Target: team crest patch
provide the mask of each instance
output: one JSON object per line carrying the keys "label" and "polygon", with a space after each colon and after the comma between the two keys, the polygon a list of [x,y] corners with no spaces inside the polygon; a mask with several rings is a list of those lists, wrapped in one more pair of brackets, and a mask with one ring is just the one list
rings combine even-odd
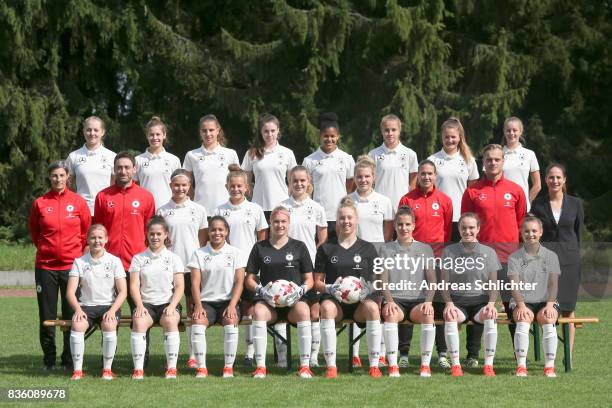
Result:
{"label": "team crest patch", "polygon": [[134,200],[132,203],[132,207],[134,208],[138,208],[140,206],[140,202],[138,200]]}
{"label": "team crest patch", "polygon": [[439,211],[440,205],[437,203],[433,203],[432,205],[432,209],[437,211],[438,209]]}
{"label": "team crest patch", "polygon": [[362,259],[360,255],[358,254],[356,254],[353,259],[354,262],[356,263],[360,263]]}
{"label": "team crest patch", "polygon": [[269,264],[271,261],[271,257],[269,256],[265,256],[263,260],[265,264]]}
{"label": "team crest patch", "polygon": [[512,197],[510,193],[505,193],[504,195],[504,199],[506,200],[510,200]]}
{"label": "team crest patch", "polygon": [[338,257],[336,256],[332,256],[330,261],[332,261],[330,262],[334,264],[338,263]]}
{"label": "team crest patch", "polygon": [[294,258],[293,254],[291,253],[287,253],[285,259],[289,262],[291,262]]}
{"label": "team crest patch", "polygon": [[226,254],[225,257],[226,262],[228,262],[231,266],[231,262],[233,261],[233,256],[230,254]]}
{"label": "team crest patch", "polygon": [[37,293],[41,293],[42,291],[42,287],[41,285],[37,285],[36,288]]}
{"label": "team crest patch", "polygon": [[72,204],[68,204],[70,205],[67,205],[66,210],[67,212],[71,212],[74,211],[74,206]]}
{"label": "team crest patch", "polygon": [[170,265],[171,262],[169,257],[165,256],[163,259],[163,263],[166,265]]}
{"label": "team crest patch", "polygon": [[112,264],[110,262],[106,262],[104,265],[104,269],[106,272],[110,272],[112,269]]}

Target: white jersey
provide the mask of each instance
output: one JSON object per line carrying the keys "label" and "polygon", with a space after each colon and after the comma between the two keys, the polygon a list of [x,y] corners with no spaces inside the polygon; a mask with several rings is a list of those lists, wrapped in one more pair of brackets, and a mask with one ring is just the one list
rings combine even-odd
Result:
{"label": "white jersey", "polygon": [[369,152],[368,156],[376,162],[375,191],[389,198],[394,208],[398,207],[401,197],[409,191],[409,174],[418,172],[418,165],[417,154],[411,149],[405,146],[401,143],[393,149],[389,149],[383,144]]}
{"label": "white jersey", "polygon": [[173,171],[181,167],[180,159],[172,154],[164,150],[158,154],[151,154],[148,150],[135,157],[136,163],[136,170],[134,174],[134,179],[138,182],[140,186],[152,193],[155,201],[155,207],[159,208],[170,200],[172,193],[170,186],[170,179]]}
{"label": "white jersey", "polygon": [[83,147],[70,153],[66,161],[68,166],[69,172],[74,181],[76,177],[76,192],[84,198],[93,216],[94,210],[95,198],[98,192],[109,186],[114,169],[114,159],[116,154],[103,146],[91,151],[84,145]]}
{"label": "white jersey", "polygon": [[309,197],[299,203],[291,196],[279,204],[289,210],[290,218],[289,237],[304,242],[314,264],[316,253],[316,244],[315,239],[317,227],[323,227],[327,228],[327,220],[324,208]]}
{"label": "white jersey", "polygon": [[264,156],[260,159],[252,158],[249,150],[245,155],[242,165],[242,169],[246,171],[253,172],[255,180],[252,201],[260,206],[266,211],[271,211],[278,202],[288,197],[288,189],[286,181],[287,172],[297,165],[293,151],[283,146],[277,144],[273,149],[264,151]]}
{"label": "white jersey", "polygon": [[235,270],[241,268],[245,268],[247,261],[247,255],[239,249],[228,244],[226,244],[217,251],[213,249],[209,242],[206,246],[199,249],[194,252],[188,265],[188,267],[200,270],[201,274],[201,287],[200,300],[206,302],[217,302],[230,300],[235,280]]}
{"label": "white jersey", "polygon": [[234,150],[219,145],[211,151],[203,147],[187,152],[184,162],[183,168],[193,173],[195,182],[195,195],[194,200],[203,206],[209,214],[213,213],[216,207],[222,204],[229,199],[229,195],[225,185],[228,172],[228,166],[232,164],[239,164],[238,156]]}
{"label": "white jersey", "polygon": [[355,163],[353,157],[338,148],[329,154],[325,153],[320,148],[304,159],[303,164],[308,170],[312,178],[314,190],[313,199],[317,202],[322,205],[326,212],[327,221],[336,221],[336,213],[340,200],[347,194],[346,185],[346,180],[353,178]]}
{"label": "white jersey", "polygon": [[78,302],[82,306],[103,306],[112,305],[115,300],[115,279],[125,279],[126,275],[121,262],[119,258],[105,251],[101,258],[93,259],[90,253],[87,253],[81,257],[74,260],[69,276],[79,278],[80,297]]}
{"label": "white jersey", "polygon": [[268,224],[265,218],[263,210],[260,206],[245,199],[242,203],[235,205],[228,201],[215,209],[214,215],[220,215],[225,218],[230,227],[230,233],[227,242],[249,254],[253,246],[257,241],[257,232],[268,228]]}
{"label": "white jersey", "polygon": [[529,212],[531,204],[529,197],[529,177],[531,172],[538,171],[540,170],[538,162],[535,153],[531,150],[524,148],[519,142],[519,147],[511,150],[506,146],[503,147],[504,159],[503,173],[505,178],[518,184],[523,190],[525,195],[527,206],[527,212]]}
{"label": "white jersey", "polygon": [[[169,248],[172,252],[179,256],[184,265],[187,265],[193,254],[200,246],[198,234],[200,230],[208,228],[207,213],[204,207],[188,199],[184,203],[178,204],[171,200],[159,208],[156,212],[156,214],[163,217],[168,225],[171,244]],[[189,269],[185,266],[185,272],[188,273]]]}
{"label": "white jersey", "polygon": [[436,182],[436,188],[446,195],[451,199],[453,207],[453,222],[458,222],[461,214],[461,202],[463,194],[467,188],[468,181],[477,180],[479,175],[476,163],[473,157],[468,164],[462,155],[458,152],[453,155],[449,155],[443,149],[427,158],[435,164],[437,173]]}
{"label": "white jersey", "polygon": [[162,250],[159,254],[154,254],[148,247],[146,250],[134,256],[129,269],[129,273],[140,273],[140,291],[142,302],[154,305],[162,305],[170,302],[173,294],[174,286],[174,274],[179,273],[184,273],[185,268],[181,260],[178,256],[167,249]]}
{"label": "white jersey", "polygon": [[394,216],[394,208],[391,203],[390,199],[383,195],[373,191],[366,197],[359,196],[358,192],[354,191],[351,196],[357,208],[359,220],[358,226],[357,237],[368,242],[379,243],[385,242],[384,235],[383,221],[392,221]]}

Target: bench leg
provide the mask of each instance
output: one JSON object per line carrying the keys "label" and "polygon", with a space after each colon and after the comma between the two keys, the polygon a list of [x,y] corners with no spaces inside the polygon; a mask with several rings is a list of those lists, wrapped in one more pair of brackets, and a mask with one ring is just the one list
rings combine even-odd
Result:
{"label": "bench leg", "polygon": [[534,345],[533,351],[534,349],[534,360],[536,361],[540,361],[541,359],[541,351],[540,344],[541,346],[540,326],[537,322],[533,322],[532,329],[533,333]]}
{"label": "bench leg", "polygon": [[[273,343],[275,348],[274,340],[277,338],[284,344],[287,346],[287,371],[291,371],[292,366],[291,349],[290,325],[288,323],[286,331],[287,335],[286,338],[282,336],[275,330],[273,325],[271,326],[267,326],[267,331],[272,337]],[[275,361],[276,359],[276,349],[275,351]]]}
{"label": "bench leg", "polygon": [[348,372],[351,373],[353,372],[353,368],[352,361],[354,356],[353,355],[353,347],[354,341],[353,343],[354,328],[353,324],[348,324]]}
{"label": "bench leg", "polygon": [[562,343],[563,341],[564,355],[564,360],[565,372],[571,371],[571,353],[569,339],[569,323],[563,323],[562,326],[563,338]]}
{"label": "bench leg", "polygon": [[287,355],[287,370],[290,371],[292,370],[292,348],[291,343],[292,345],[291,338],[291,325],[287,324],[286,334]]}

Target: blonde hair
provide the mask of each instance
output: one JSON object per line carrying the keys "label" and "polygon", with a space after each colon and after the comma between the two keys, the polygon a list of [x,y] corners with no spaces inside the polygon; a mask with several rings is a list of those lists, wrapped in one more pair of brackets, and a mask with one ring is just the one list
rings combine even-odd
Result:
{"label": "blonde hair", "polygon": [[381,132],[383,131],[383,127],[384,123],[391,121],[397,121],[399,125],[399,129],[401,132],[402,123],[400,119],[397,115],[393,114],[388,114],[384,116],[383,116],[381,120],[379,125]]}
{"label": "blonde hair", "polygon": [[458,148],[459,152],[468,166],[471,161],[473,160],[473,155],[469,146],[467,143],[463,126],[459,119],[454,117],[450,117],[442,123],[441,128],[441,137],[443,142],[443,134],[446,129],[456,129],[459,134],[459,139]]}
{"label": "blonde hair", "polygon": [[507,126],[510,122],[515,122],[519,124],[521,131],[521,135],[519,138],[519,142],[524,145],[526,144],[526,140],[524,134],[524,127],[523,123],[521,119],[515,116],[512,116],[504,120],[503,129],[504,133],[502,136],[501,145],[506,147],[506,143],[505,130]]}
{"label": "blonde hair", "polygon": [[160,126],[162,129],[165,136],[167,132],[167,128],[164,122],[157,116],[152,116],[145,126],[147,136],[149,132],[152,127]]}
{"label": "blonde hair", "polygon": [[503,152],[503,147],[499,144],[488,144],[483,148],[482,153],[483,159],[485,155],[488,152],[492,150],[499,150]]}
{"label": "blonde hair", "polygon": [[277,206],[271,211],[270,218],[270,223],[274,217],[281,213],[285,214],[290,221],[290,213],[288,209],[283,206],[279,206],[281,205]]}
{"label": "blonde hair", "polygon": [[104,233],[108,238],[108,232],[104,225],[98,223],[92,224],[88,229],[86,237],[89,238],[90,234],[94,231],[96,230],[100,230],[104,232]]}
{"label": "blonde hair", "polygon": [[373,175],[375,176],[376,172],[376,165],[374,161],[369,156],[365,155],[362,155],[358,157],[358,158],[354,168],[354,176],[358,175],[357,174],[358,169],[362,169],[364,168],[369,169],[371,170]]}
{"label": "blonde hair", "polygon": [[354,201],[350,195],[347,195],[341,199],[337,210],[337,217],[339,217],[340,211],[344,208],[351,208],[354,212],[357,218],[358,218],[358,211]]}
{"label": "blonde hair", "polygon": [[250,189],[249,183],[248,181],[248,177],[245,171],[241,169],[239,165],[234,163],[233,163],[228,166],[229,171],[226,178],[226,184],[229,185],[231,178],[242,178],[246,187],[247,191],[247,194]]}
{"label": "blonde hair", "polygon": [[221,146],[225,146],[226,142],[226,139],[225,134],[221,125],[219,121],[215,115],[213,114],[207,114],[199,119],[199,123],[198,130],[199,130],[204,122],[214,122],[217,126],[219,130],[219,132],[217,136],[217,143],[221,145]]}
{"label": "blonde hair", "polygon": [[292,194],[292,185],[294,174],[295,173],[299,171],[302,171],[306,173],[309,184],[309,185],[307,189],[307,195],[311,195],[313,191],[312,179],[310,173],[309,173],[307,168],[301,165],[297,165],[290,170],[289,173],[288,180],[289,178],[289,189]]}

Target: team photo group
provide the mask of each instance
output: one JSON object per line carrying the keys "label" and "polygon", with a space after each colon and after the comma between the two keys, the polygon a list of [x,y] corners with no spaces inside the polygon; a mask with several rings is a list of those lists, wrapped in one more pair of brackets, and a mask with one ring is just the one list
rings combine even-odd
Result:
{"label": "team photo group", "polygon": [[[84,145],[48,166],[49,191],[34,201],[28,222],[36,253],[35,276],[44,369],[56,367],[55,327],[43,322],[58,319],[57,303],[61,298],[61,318],[70,321],[70,330],[64,332],[61,365],[72,371],[72,381],[85,377],[83,364],[87,334],[96,326],[102,331],[103,380],[112,380],[119,324],[129,318],[131,329],[119,332],[130,339],[134,381],[144,379],[149,358],[150,328],[157,324],[163,329],[167,379],[177,378],[179,366],[182,374],[207,378],[207,336],[223,336],[224,367],[220,376],[233,377],[237,356],[255,379],[267,377],[268,331],[272,331],[277,367],[291,366],[286,323],[296,328],[300,378],[311,378],[320,365],[326,368],[321,375],[332,379],[339,375],[336,362],[337,327],[352,323],[352,367],[362,367],[359,337],[366,341],[370,377],[400,377],[400,369],[408,366],[413,327],[420,327],[420,377],[430,377],[435,346],[438,366],[432,375],[463,376],[459,330],[464,325],[466,356],[463,367],[482,368],[483,376],[495,377],[494,362],[499,335],[498,319],[506,319],[514,350],[499,350],[516,358],[515,376],[526,377],[531,324],[541,325],[545,377],[555,377],[558,317],[574,317],[580,280],[579,245],[584,216],[581,201],[566,192],[567,175],[563,164],[549,162],[541,171],[536,152],[528,149],[522,121],[517,116],[505,119],[498,143],[486,145],[479,154],[472,153],[461,120],[451,117],[440,125],[439,150],[420,162],[415,151],[401,142],[402,120],[394,114],[379,119],[383,143],[363,156],[341,150],[341,127],[337,115],[325,112],[319,116],[319,148],[298,163],[292,150],[282,145],[282,124],[272,114],[261,114],[256,139],[241,161],[236,151],[227,146],[221,122],[212,113],[201,118],[198,125],[200,147],[188,152],[183,160],[166,150],[167,125],[157,116],[144,125],[147,147],[143,153],[114,152],[104,146],[105,122],[94,115],[83,120]],[[190,357],[179,362],[183,324]],[[122,316],[121,309],[127,300],[130,316]],[[573,346],[573,325],[568,342]],[[245,353],[237,353],[242,341]],[[223,326],[208,333],[210,326]]]}

